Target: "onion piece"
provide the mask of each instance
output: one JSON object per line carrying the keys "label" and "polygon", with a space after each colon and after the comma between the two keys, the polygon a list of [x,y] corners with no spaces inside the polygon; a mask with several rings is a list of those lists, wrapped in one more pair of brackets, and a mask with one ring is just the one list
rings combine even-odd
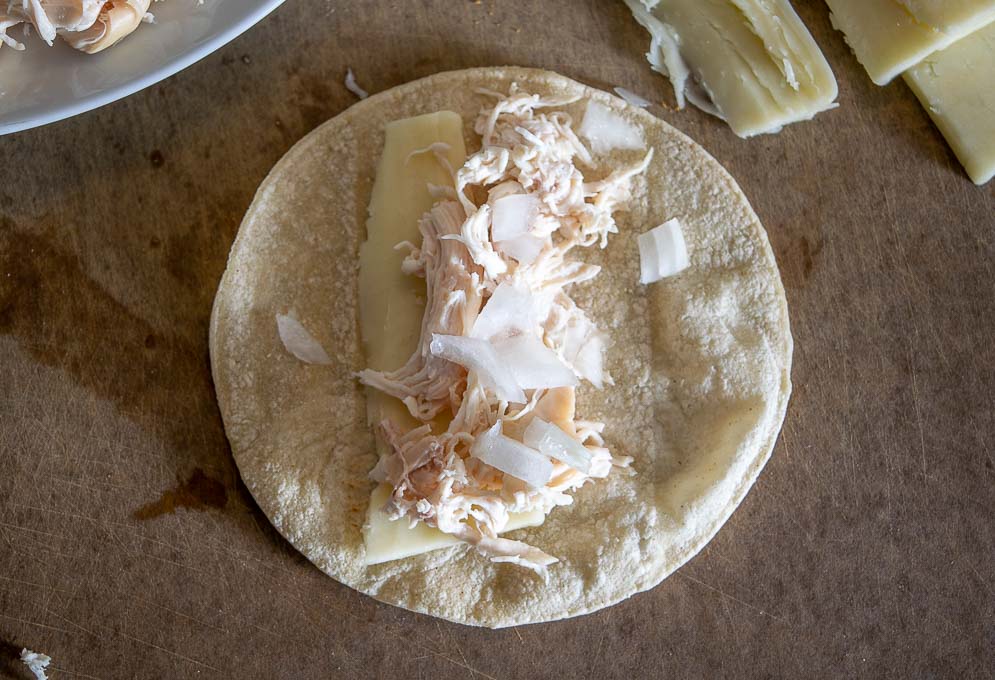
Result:
{"label": "onion piece", "polygon": [[498,358],[510,371],[518,385],[523,389],[543,389],[579,385],[579,380],[573,370],[564,363],[557,354],[533,334],[529,333],[496,340],[493,345]]}
{"label": "onion piece", "polygon": [[591,100],[588,104],[579,130],[580,134],[589,140],[592,149],[596,154],[616,149],[640,149],[645,148],[645,143],[641,129],[601,103]]}
{"label": "onion piece", "polygon": [[591,452],[574,438],[570,436],[557,426],[536,417],[531,422],[525,431],[523,439],[524,444],[585,474],[589,474],[591,469]]}
{"label": "onion piece", "polygon": [[[582,378],[587,380],[600,390],[607,378],[603,363],[603,354],[605,346],[605,336],[580,308],[574,307],[566,312],[569,316],[554,333],[553,342],[559,349],[559,354],[570,367]],[[555,313],[562,314],[561,308]]]}
{"label": "onion piece", "polygon": [[632,91],[622,87],[614,87],[615,94],[617,94],[629,104],[642,108],[650,106],[651,102]]}
{"label": "onion piece", "polygon": [[499,285],[485,303],[470,332],[470,337],[488,340],[498,336],[505,336],[517,333],[532,333],[540,323],[536,301],[532,293],[527,286],[504,282]]}
{"label": "onion piece", "polygon": [[344,83],[346,89],[355,95],[360,99],[365,99],[369,97],[369,93],[364,89],[358,85],[355,75],[350,66],[347,70]]}
{"label": "onion piece", "polygon": [[689,266],[689,256],[680,221],[674,218],[645,233],[638,236],[641,268],[641,283],[648,284],[679,273]]}
{"label": "onion piece", "polygon": [[291,316],[276,313],[276,319],[279,336],[286,350],[303,362],[313,364],[327,365],[333,362],[323,347],[304,327],[301,323]]}
{"label": "onion piece", "polygon": [[46,670],[51,663],[51,659],[48,655],[36,652],[26,648],[22,648],[20,655],[20,660],[34,675],[37,680],[47,680]]}
{"label": "onion piece", "polygon": [[521,264],[526,265],[532,264],[539,256],[546,244],[546,239],[537,237],[530,234],[524,234],[515,238],[501,241],[495,243],[496,248],[503,253],[514,259]]}
{"label": "onion piece", "polygon": [[527,194],[511,194],[499,198],[492,203],[492,221],[491,232],[492,240],[496,242],[510,240],[529,233],[532,222],[539,211],[539,201],[536,196]]}
{"label": "onion piece", "polygon": [[507,366],[503,364],[490,342],[477,338],[449,335],[433,334],[430,349],[433,355],[463,366],[468,370],[476,372],[482,385],[492,391],[498,399],[512,403],[523,404],[527,402],[526,396]]}
{"label": "onion piece", "polygon": [[604,360],[604,351],[605,345],[604,338],[598,333],[594,333],[582,346],[573,359],[573,367],[583,378],[587,380],[597,389],[602,389],[605,381]]}
{"label": "onion piece", "polygon": [[533,487],[538,488],[544,487],[551,479],[553,467],[551,460],[537,451],[517,441],[505,436],[501,432],[501,421],[498,421],[493,427],[477,436],[470,450],[470,455],[506,474],[521,480]]}

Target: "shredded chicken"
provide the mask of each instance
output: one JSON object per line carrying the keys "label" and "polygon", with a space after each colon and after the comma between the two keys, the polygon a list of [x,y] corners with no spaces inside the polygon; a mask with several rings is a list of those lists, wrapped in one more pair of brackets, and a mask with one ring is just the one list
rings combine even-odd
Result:
{"label": "shredded chicken", "polygon": [[466,371],[458,365],[434,356],[429,349],[433,334],[463,335],[469,332],[481,306],[481,273],[458,242],[447,238],[458,233],[465,216],[455,201],[438,202],[420,221],[421,249],[407,244],[412,250],[401,265],[406,273],[425,277],[428,303],[423,319],[419,347],[405,365],[396,371],[385,373],[367,370],[360,374],[361,382],[402,400],[414,417],[424,422],[432,420],[448,406],[453,413],[459,408]]}
{"label": "shredded chicken", "polygon": [[[537,322],[532,332],[574,373],[599,388],[612,381],[603,367],[604,335],[569,295],[570,286],[595,278],[600,268],[569,258],[574,247],[606,247],[609,235],[618,231],[612,213],[630,197],[630,180],[648,167],[652,150],[640,161],[595,181],[586,181],[576,162],[592,165],[592,157],[573,130],[570,115],[557,109],[576,100],[561,98],[548,100],[513,87],[508,95],[481,90],[496,102],[479,113],[474,129],[482,137],[482,147],[454,172],[455,191],[430,186],[437,203],[420,221],[421,245],[400,244],[410,251],[403,264],[404,272],[426,278],[427,300],[419,346],[405,366],[395,372],[362,371],[361,382],[402,400],[421,426],[405,432],[389,420],[379,424],[379,432],[389,451],[370,474],[373,479],[390,484],[394,491],[383,510],[391,519],[424,522],[469,544],[494,561],[515,563],[542,573],[557,560],[536,547],[499,537],[513,513],[543,511],[572,503],[571,493],[591,480],[607,477],[613,466],[628,466],[630,458],[614,458],[602,439],[603,423],[575,419],[573,386],[526,390],[527,403],[514,405],[498,399],[476,372],[431,354],[432,334],[468,336],[493,293],[505,283],[524,291],[534,308],[521,312]],[[501,420],[505,435],[518,441],[536,416],[555,425],[585,448],[591,461],[587,474],[555,459],[549,481],[542,487],[532,486],[473,457],[474,440]],[[493,203],[504,196],[525,193],[539,200],[525,236],[538,244],[537,257],[516,259],[491,239]],[[439,416],[452,418],[442,432]]]}
{"label": "shredded chicken", "polygon": [[143,22],[154,23],[154,17],[148,10],[152,0],[0,0],[0,47],[5,44],[16,50],[24,50],[24,44],[16,40],[7,33],[10,28],[23,23],[26,35],[29,27],[33,28],[48,45],[52,46],[56,37],[60,37],[74,48],[87,53],[95,53],[112,46],[131,33]]}

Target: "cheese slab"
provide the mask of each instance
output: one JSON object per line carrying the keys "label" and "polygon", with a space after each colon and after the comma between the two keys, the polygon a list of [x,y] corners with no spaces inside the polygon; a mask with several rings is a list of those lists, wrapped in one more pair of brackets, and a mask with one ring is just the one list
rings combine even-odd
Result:
{"label": "cheese slab", "polygon": [[940,50],[995,21],[995,0],[826,0],[832,12],[831,17],[834,26],[844,33],[847,42],[874,82],[879,85],[886,84],[936,51]]}
{"label": "cheese slab", "polygon": [[[440,152],[451,167],[460,167],[466,159],[462,120],[458,114],[444,111],[391,122],[386,126],[384,148],[378,167],[370,202],[367,237],[360,250],[360,327],[368,366],[380,370],[393,370],[401,367],[418,347],[424,308],[425,284],[423,279],[403,273],[400,267],[406,253],[394,247],[401,242],[421,243],[418,220],[435,203],[427,185],[453,186],[452,177],[436,155]],[[388,485],[379,485],[372,493],[363,534],[366,547],[365,563],[374,564],[403,558],[458,544],[458,540],[422,523],[411,526],[407,520],[390,521],[381,510],[392,492]],[[367,388],[367,419],[372,426],[388,417],[405,430],[420,425],[398,399]],[[505,531],[541,525],[545,517],[543,512],[511,513]],[[377,445],[382,454],[383,442],[378,436]]]}
{"label": "cheese slab", "polygon": [[[424,307],[425,285],[423,280],[403,273],[400,268],[406,252],[394,248],[400,242],[420,243],[419,218],[430,209],[434,201],[428,189],[428,182],[451,187],[452,178],[433,152],[423,151],[433,144],[444,144],[444,155],[453,168],[462,165],[466,156],[460,115],[450,112],[438,112],[392,122],[386,126],[384,146],[372,192],[367,225],[367,239],[360,248],[360,328],[368,366],[377,370],[394,370],[400,368],[417,348]],[[370,424],[374,425],[389,417],[406,429],[418,425],[399,400],[367,388],[367,411]]]}
{"label": "cheese slab", "polygon": [[933,54],[905,73],[904,78],[944,136],[971,178],[979,186],[995,177],[995,22],[948,47]]}
{"label": "cheese slab", "polygon": [[838,91],[836,80],[820,49],[787,0],[660,0],[654,3],[626,0],[637,19],[653,35],[649,61],[671,78],[681,106],[685,96],[698,107],[724,119],[738,136],[746,137],[779,131],[784,125],[810,119],[820,112],[833,107]]}
{"label": "cheese slab", "polygon": [[[364,541],[366,547],[365,562],[369,565],[400,559],[459,544],[459,540],[436,529],[419,522],[413,528],[406,519],[392,521],[380,510],[389,499],[390,488],[386,483],[377,487],[372,494],[366,523],[363,528]],[[538,526],[544,522],[545,516],[540,510],[526,513],[511,513],[505,532],[523,528]]]}

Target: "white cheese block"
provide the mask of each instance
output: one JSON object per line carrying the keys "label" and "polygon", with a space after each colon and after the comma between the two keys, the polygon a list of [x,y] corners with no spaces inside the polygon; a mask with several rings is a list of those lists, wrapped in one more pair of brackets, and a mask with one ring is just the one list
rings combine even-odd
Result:
{"label": "white cheese block", "polygon": [[980,186],[995,177],[995,22],[941,51],[933,54],[905,73],[904,78],[941,131],[974,182]]}
{"label": "white cheese block", "polygon": [[[394,247],[403,240],[420,245],[419,219],[435,203],[428,189],[428,182],[452,187],[453,179],[432,153],[411,154],[440,141],[450,147],[445,155],[453,168],[461,167],[466,156],[462,132],[462,119],[458,114],[444,111],[391,122],[386,126],[384,146],[371,196],[367,226],[367,241],[361,245],[359,278],[360,328],[368,367],[378,370],[395,370],[404,365],[418,346],[426,292],[424,279],[403,274],[400,266],[407,252]],[[374,425],[389,417],[405,429],[418,425],[400,401],[367,388],[368,421]]]}
{"label": "white cheese block", "polygon": [[[426,290],[423,279],[401,273],[401,263],[407,252],[395,250],[395,245],[403,241],[420,244],[419,219],[434,203],[427,183],[452,187],[454,181],[432,153],[411,154],[439,142],[449,145],[445,155],[452,168],[459,168],[466,159],[461,116],[451,112],[440,112],[396,121],[387,125],[384,146],[372,192],[367,225],[367,241],[361,246],[359,279],[360,327],[368,366],[378,370],[392,370],[401,367],[416,349],[420,335]],[[375,564],[411,556],[457,544],[456,539],[422,523],[410,528],[408,520],[389,521],[380,510],[387,501],[391,490],[388,485],[380,485],[373,492],[363,533],[366,546],[366,563]],[[389,417],[405,429],[418,425],[399,400],[367,388],[368,419],[372,426]],[[541,512],[511,514],[506,531],[542,524],[544,517]],[[377,438],[382,452],[383,443]]]}
{"label": "white cheese block", "polygon": [[[459,544],[460,541],[420,522],[411,528],[407,519],[391,521],[380,510],[390,497],[390,486],[383,484],[376,488],[371,497],[367,520],[363,528],[364,541],[366,547],[365,562],[369,565],[400,559]],[[527,513],[511,514],[506,531],[541,525],[545,517],[541,510]]]}
{"label": "white cheese block", "polygon": [[393,370],[403,365],[417,347],[424,307],[425,284],[422,279],[404,274],[400,267],[407,252],[393,248],[401,241],[420,244],[419,220],[434,204],[427,183],[452,187],[453,179],[434,155],[428,152],[417,153],[436,143],[448,144],[447,159],[453,167],[461,167],[466,156],[460,115],[452,112],[439,112],[392,122],[386,126],[384,146],[372,192],[367,223],[367,241],[361,246],[360,277],[361,331],[369,367],[379,370]]}
{"label": "white cheese block", "polygon": [[879,85],[884,85],[934,52],[944,48],[995,20],[995,0],[825,0],[832,11],[833,25],[845,34],[847,42],[874,82]]}
{"label": "white cheese block", "polygon": [[[657,61],[669,61],[671,70],[681,72],[686,68],[714,107],[700,104],[700,97],[694,95],[694,84],[688,82],[686,94],[691,101],[726,120],[736,134],[743,137],[779,131],[786,124],[810,119],[820,112],[833,107],[838,91],[836,80],[829,65],[818,46],[787,0],[660,0],[652,5],[652,15],[662,26],[654,37],[666,43],[668,35],[674,36],[682,65],[675,65],[672,54],[660,56]],[[636,0],[626,0],[638,18],[641,14]],[[652,31],[652,22],[643,17],[640,21]]]}

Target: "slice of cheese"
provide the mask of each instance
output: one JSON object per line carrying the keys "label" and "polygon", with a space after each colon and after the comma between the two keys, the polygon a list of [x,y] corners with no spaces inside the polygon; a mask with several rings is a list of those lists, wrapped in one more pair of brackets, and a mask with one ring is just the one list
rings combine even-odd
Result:
{"label": "slice of cheese", "polygon": [[[380,510],[390,497],[390,487],[384,483],[376,488],[371,497],[367,521],[363,530],[366,549],[365,562],[369,565],[400,559],[459,544],[459,540],[422,523],[411,527],[406,519],[391,521]],[[510,516],[506,531],[541,525],[545,518],[541,510],[527,513],[515,513]]]}
{"label": "slice of cheese", "polygon": [[[387,125],[384,146],[372,192],[367,225],[367,241],[361,245],[359,279],[360,327],[368,367],[380,370],[393,370],[402,366],[416,349],[420,337],[426,290],[423,279],[403,274],[401,265],[406,253],[394,249],[399,242],[421,243],[418,220],[435,203],[428,189],[428,183],[452,187],[453,179],[432,152],[412,154],[440,142],[449,146],[444,156],[452,167],[459,168],[466,159],[461,116],[452,112],[440,112],[396,121]],[[457,544],[458,540],[422,523],[410,528],[408,520],[390,521],[381,511],[391,492],[389,485],[380,485],[373,491],[363,532],[367,564],[375,564],[411,556]],[[419,425],[399,400],[367,388],[367,415],[372,426],[388,417],[404,429]],[[542,512],[511,514],[506,531],[538,525],[545,520]],[[377,447],[383,454],[383,442],[378,438]]]}
{"label": "slice of cheese", "polygon": [[995,22],[941,51],[933,54],[905,73],[904,78],[940,130],[975,183],[981,185],[992,179],[995,174]]}
{"label": "slice of cheese", "polygon": [[825,0],[832,11],[833,25],[845,34],[846,40],[874,82],[879,85],[884,85],[934,52],[943,49],[964,37],[995,21],[995,0]]}
{"label": "slice of cheese", "polygon": [[[454,180],[431,152],[412,154],[436,143],[446,143],[449,148],[445,155],[452,167],[460,167],[465,160],[466,154],[462,133],[462,119],[458,114],[444,111],[391,122],[386,126],[384,146],[371,196],[367,226],[367,240],[360,248],[359,295],[360,301],[360,328],[368,367],[378,370],[395,370],[402,367],[418,346],[426,292],[424,279],[403,274],[400,267],[407,251],[394,249],[403,240],[418,245],[421,240],[418,224],[421,216],[430,209],[434,201],[428,190],[428,183],[451,186]],[[367,388],[368,420],[372,426],[389,417],[403,428],[408,429],[418,425],[399,400]]]}
{"label": "slice of cheese", "polygon": [[[657,60],[670,61],[669,71],[688,71],[710,99],[716,114],[725,119],[736,134],[743,137],[779,131],[784,125],[808,119],[833,106],[838,92],[837,83],[829,65],[818,46],[787,0],[660,0],[655,3],[642,3],[650,6],[658,27],[653,38],[666,42],[672,38],[683,64],[675,65],[673,49]],[[688,82],[688,98],[706,111],[711,107],[699,103]],[[627,0],[639,19],[640,9],[636,0]],[[653,32],[653,22],[644,17],[640,21]]]}

